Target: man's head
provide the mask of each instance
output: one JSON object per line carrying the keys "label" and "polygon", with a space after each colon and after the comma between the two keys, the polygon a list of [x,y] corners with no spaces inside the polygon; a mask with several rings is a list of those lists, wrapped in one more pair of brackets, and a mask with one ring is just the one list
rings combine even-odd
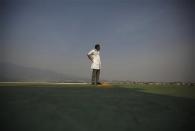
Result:
{"label": "man's head", "polygon": [[97,44],[96,43],[95,48],[98,52],[100,50],[100,46],[101,45]]}

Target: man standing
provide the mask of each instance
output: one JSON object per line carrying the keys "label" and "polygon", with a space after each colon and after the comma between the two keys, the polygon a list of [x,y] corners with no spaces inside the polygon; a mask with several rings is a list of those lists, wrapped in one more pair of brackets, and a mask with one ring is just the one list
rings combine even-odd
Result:
{"label": "man standing", "polygon": [[97,44],[95,45],[95,49],[92,49],[87,55],[89,59],[90,59],[92,63],[91,67],[92,71],[92,76],[91,81],[92,85],[101,84],[99,81],[100,71],[101,67],[100,52],[100,46],[101,45]]}

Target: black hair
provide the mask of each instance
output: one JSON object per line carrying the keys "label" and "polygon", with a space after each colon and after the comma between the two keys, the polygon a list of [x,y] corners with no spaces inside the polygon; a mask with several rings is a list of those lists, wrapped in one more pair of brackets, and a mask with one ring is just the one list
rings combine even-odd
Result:
{"label": "black hair", "polygon": [[96,44],[95,46],[95,50],[96,49],[101,46],[98,44]]}

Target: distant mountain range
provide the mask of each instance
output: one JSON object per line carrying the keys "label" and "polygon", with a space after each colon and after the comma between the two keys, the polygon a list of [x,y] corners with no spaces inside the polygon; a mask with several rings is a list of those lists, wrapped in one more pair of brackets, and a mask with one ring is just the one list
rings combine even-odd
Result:
{"label": "distant mountain range", "polygon": [[0,66],[0,82],[7,82],[16,81],[24,82],[28,81],[33,82],[78,82],[87,81],[87,79],[85,78],[81,78],[74,76],[72,76],[60,73],[57,73],[53,71],[42,69],[34,68],[30,67],[26,67],[10,63],[2,63],[1,61]]}

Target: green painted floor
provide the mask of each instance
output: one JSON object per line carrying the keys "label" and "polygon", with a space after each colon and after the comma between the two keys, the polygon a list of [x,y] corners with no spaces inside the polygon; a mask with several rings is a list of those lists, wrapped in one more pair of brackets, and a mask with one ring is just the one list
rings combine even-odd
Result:
{"label": "green painted floor", "polygon": [[145,92],[140,88],[125,88],[122,86],[114,86],[111,88],[99,88],[95,86],[85,85],[80,86],[68,85],[59,86],[53,85],[48,86],[44,85],[33,85],[29,86],[25,85],[9,85],[0,87],[0,101],[1,107],[0,109],[1,131],[147,131],[183,131],[192,130],[195,120],[195,99],[188,97],[183,97],[162,93],[162,94],[151,92]]}

